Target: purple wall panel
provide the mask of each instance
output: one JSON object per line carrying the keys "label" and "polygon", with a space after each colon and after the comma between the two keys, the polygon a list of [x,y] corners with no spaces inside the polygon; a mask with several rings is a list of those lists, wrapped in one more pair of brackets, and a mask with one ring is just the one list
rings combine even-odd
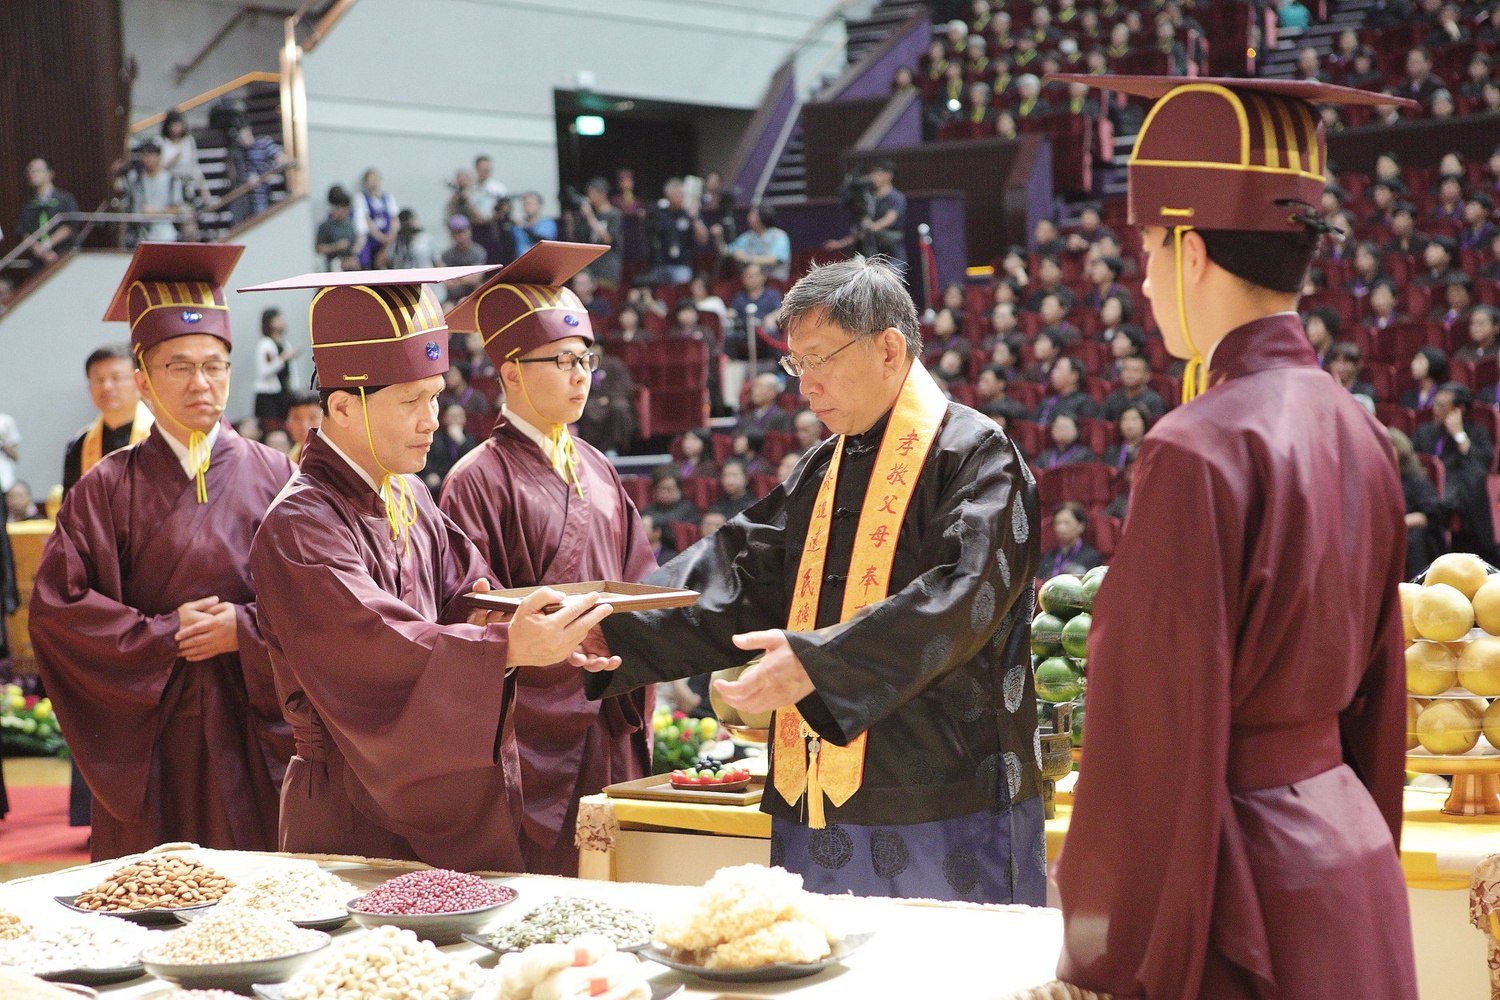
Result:
{"label": "purple wall panel", "polygon": [[795,85],[789,76],[788,84],[776,100],[773,112],[768,119],[765,129],[757,139],[739,176],[731,180],[741,202],[747,203],[751,200],[760,178],[776,149],[776,144],[788,116],[796,112]]}
{"label": "purple wall panel", "polygon": [[931,40],[932,32],[930,20],[924,19],[888,51],[866,68],[840,92],[836,95],[836,99],[847,99],[885,96],[890,93],[890,84],[896,69],[903,65],[911,67],[915,71],[919,58],[926,50]]}

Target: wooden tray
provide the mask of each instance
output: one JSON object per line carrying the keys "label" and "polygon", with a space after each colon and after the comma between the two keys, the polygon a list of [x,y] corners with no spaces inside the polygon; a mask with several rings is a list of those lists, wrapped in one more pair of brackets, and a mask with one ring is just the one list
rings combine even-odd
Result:
{"label": "wooden tray", "polygon": [[[613,581],[600,580],[575,583],[545,585],[552,589],[570,595],[599,592],[604,602],[608,603],[617,611],[645,611],[690,606],[701,596],[697,592]],[[515,612],[526,597],[540,587],[524,587],[482,593],[470,592],[461,598],[469,607],[486,611]],[[553,604],[543,609],[548,613],[556,611],[560,605]]]}
{"label": "wooden tray", "polygon": [[715,792],[702,787],[693,789],[677,789],[672,786],[670,774],[661,774],[606,786],[602,791],[609,797],[695,804],[730,805],[741,806],[758,804],[762,798],[766,780],[764,776],[752,776],[749,787],[741,792]]}

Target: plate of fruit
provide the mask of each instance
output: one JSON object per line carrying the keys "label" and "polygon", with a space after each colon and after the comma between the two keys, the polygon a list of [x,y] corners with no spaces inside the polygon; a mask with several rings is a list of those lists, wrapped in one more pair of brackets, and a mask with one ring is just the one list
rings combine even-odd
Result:
{"label": "plate of fruit", "polygon": [[751,783],[752,777],[748,770],[734,763],[715,767],[694,767],[674,770],[670,776],[671,785],[677,789],[731,792],[745,791]]}

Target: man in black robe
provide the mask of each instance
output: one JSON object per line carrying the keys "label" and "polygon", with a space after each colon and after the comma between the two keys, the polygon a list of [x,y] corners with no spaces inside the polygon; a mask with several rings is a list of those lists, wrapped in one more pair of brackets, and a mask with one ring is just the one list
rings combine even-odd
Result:
{"label": "man in black robe", "polygon": [[1432,421],[1417,428],[1412,441],[1417,451],[1437,457],[1444,464],[1444,504],[1448,511],[1459,516],[1459,526],[1452,539],[1451,550],[1475,553],[1493,564],[1500,563],[1500,554],[1495,543],[1493,518],[1486,480],[1493,464],[1494,445],[1486,428],[1468,418],[1468,408],[1472,401],[1472,392],[1461,383],[1451,382],[1443,384],[1433,397]]}
{"label": "man in black robe", "polygon": [[855,259],[816,269],[792,288],[782,308],[793,351],[782,364],[800,383],[814,413],[838,436],[812,448],[786,482],[647,580],[701,592],[696,607],[614,616],[603,628],[610,651],[624,660],[618,672],[589,679],[592,697],[743,664],[759,650],[765,657],[734,682],[719,682],[720,696],[744,713],[776,710],[763,808],[773,816],[772,861],[799,872],[813,891],[1041,904],[1046,894],[1035,700],[1029,642],[1040,518],[1034,484],[1014,444],[987,418],[960,404],[945,402],[921,365],[916,310],[896,271],[883,262]]}

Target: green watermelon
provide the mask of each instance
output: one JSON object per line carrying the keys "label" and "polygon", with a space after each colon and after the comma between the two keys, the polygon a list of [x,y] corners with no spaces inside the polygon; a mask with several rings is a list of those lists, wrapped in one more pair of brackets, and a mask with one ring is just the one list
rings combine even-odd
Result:
{"label": "green watermelon", "polygon": [[1062,650],[1062,630],[1065,623],[1056,616],[1043,612],[1032,621],[1031,646],[1034,654],[1044,659],[1060,654]]}
{"label": "green watermelon", "polygon": [[1043,584],[1039,596],[1040,605],[1044,611],[1064,620],[1071,618],[1084,608],[1082,581],[1078,577],[1068,574],[1062,574],[1052,578]]}
{"label": "green watermelon", "polygon": [[1088,653],[1087,644],[1091,621],[1091,615],[1085,612],[1069,620],[1063,627],[1061,637],[1061,643],[1066,654],[1075,659],[1085,659]]}
{"label": "green watermelon", "polygon": [[1064,657],[1049,657],[1036,668],[1035,683],[1038,698],[1054,704],[1075,701],[1082,692],[1081,682],[1069,660]]}

